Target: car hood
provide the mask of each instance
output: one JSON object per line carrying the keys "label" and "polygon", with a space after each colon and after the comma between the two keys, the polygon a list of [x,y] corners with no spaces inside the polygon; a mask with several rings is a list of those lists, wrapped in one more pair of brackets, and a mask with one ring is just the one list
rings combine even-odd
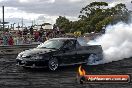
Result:
{"label": "car hood", "polygon": [[57,50],[51,49],[45,49],[47,48],[42,49],[38,48],[33,48],[35,49],[26,50],[20,53],[19,56],[23,57],[36,55],[37,54],[43,54],[55,51]]}

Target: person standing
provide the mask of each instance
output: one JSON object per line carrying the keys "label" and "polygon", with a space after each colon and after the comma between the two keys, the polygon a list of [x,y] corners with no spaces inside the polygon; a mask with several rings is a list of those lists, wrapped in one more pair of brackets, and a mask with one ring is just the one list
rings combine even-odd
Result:
{"label": "person standing", "polygon": [[14,40],[13,40],[12,36],[9,36],[8,43],[8,45],[13,45],[14,44]]}
{"label": "person standing", "polygon": [[2,45],[3,41],[2,37],[0,37],[0,45]]}
{"label": "person standing", "polygon": [[28,30],[30,30],[30,34],[33,35],[33,27],[31,26],[32,27]]}
{"label": "person standing", "polygon": [[8,40],[7,33],[4,33],[3,38],[3,43],[4,45],[8,45]]}

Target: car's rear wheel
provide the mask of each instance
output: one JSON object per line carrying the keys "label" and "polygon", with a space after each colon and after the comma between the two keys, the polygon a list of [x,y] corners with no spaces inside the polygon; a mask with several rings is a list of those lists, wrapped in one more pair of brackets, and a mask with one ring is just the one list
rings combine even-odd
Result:
{"label": "car's rear wheel", "polygon": [[100,58],[98,54],[90,54],[86,61],[86,64],[89,65],[98,65],[100,60],[101,60],[101,56]]}
{"label": "car's rear wheel", "polygon": [[54,71],[58,68],[58,59],[56,58],[51,58],[48,63],[48,66],[49,70]]}

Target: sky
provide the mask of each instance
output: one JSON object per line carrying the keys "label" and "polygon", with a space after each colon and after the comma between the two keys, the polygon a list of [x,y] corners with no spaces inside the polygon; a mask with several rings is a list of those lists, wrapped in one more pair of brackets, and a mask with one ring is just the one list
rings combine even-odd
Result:
{"label": "sky", "polygon": [[27,26],[27,25],[31,26],[32,24],[32,23],[37,24],[46,23],[44,22],[54,24],[56,19],[59,16],[64,16],[72,21],[78,20],[79,13],[81,9],[82,8],[94,1],[104,1],[108,3],[109,3],[109,7],[112,7],[119,3],[127,4],[126,5],[129,10],[132,10],[132,4],[131,2],[132,0],[0,0],[0,20],[2,20],[2,7],[4,4],[5,8],[5,20],[6,22],[10,22],[10,24],[15,23],[16,26],[19,23],[20,26],[23,18],[24,25]]}

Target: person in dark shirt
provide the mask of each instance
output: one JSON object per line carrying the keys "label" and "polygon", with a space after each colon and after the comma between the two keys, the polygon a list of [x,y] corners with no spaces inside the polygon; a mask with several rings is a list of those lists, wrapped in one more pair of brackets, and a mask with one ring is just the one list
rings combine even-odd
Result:
{"label": "person in dark shirt", "polygon": [[28,31],[27,26],[23,31],[23,35],[27,35]]}
{"label": "person in dark shirt", "polygon": [[43,33],[43,28],[41,27],[39,31],[39,36],[42,37]]}
{"label": "person in dark shirt", "polygon": [[28,30],[30,30],[30,34],[33,35],[33,27],[31,26],[32,27]]}

